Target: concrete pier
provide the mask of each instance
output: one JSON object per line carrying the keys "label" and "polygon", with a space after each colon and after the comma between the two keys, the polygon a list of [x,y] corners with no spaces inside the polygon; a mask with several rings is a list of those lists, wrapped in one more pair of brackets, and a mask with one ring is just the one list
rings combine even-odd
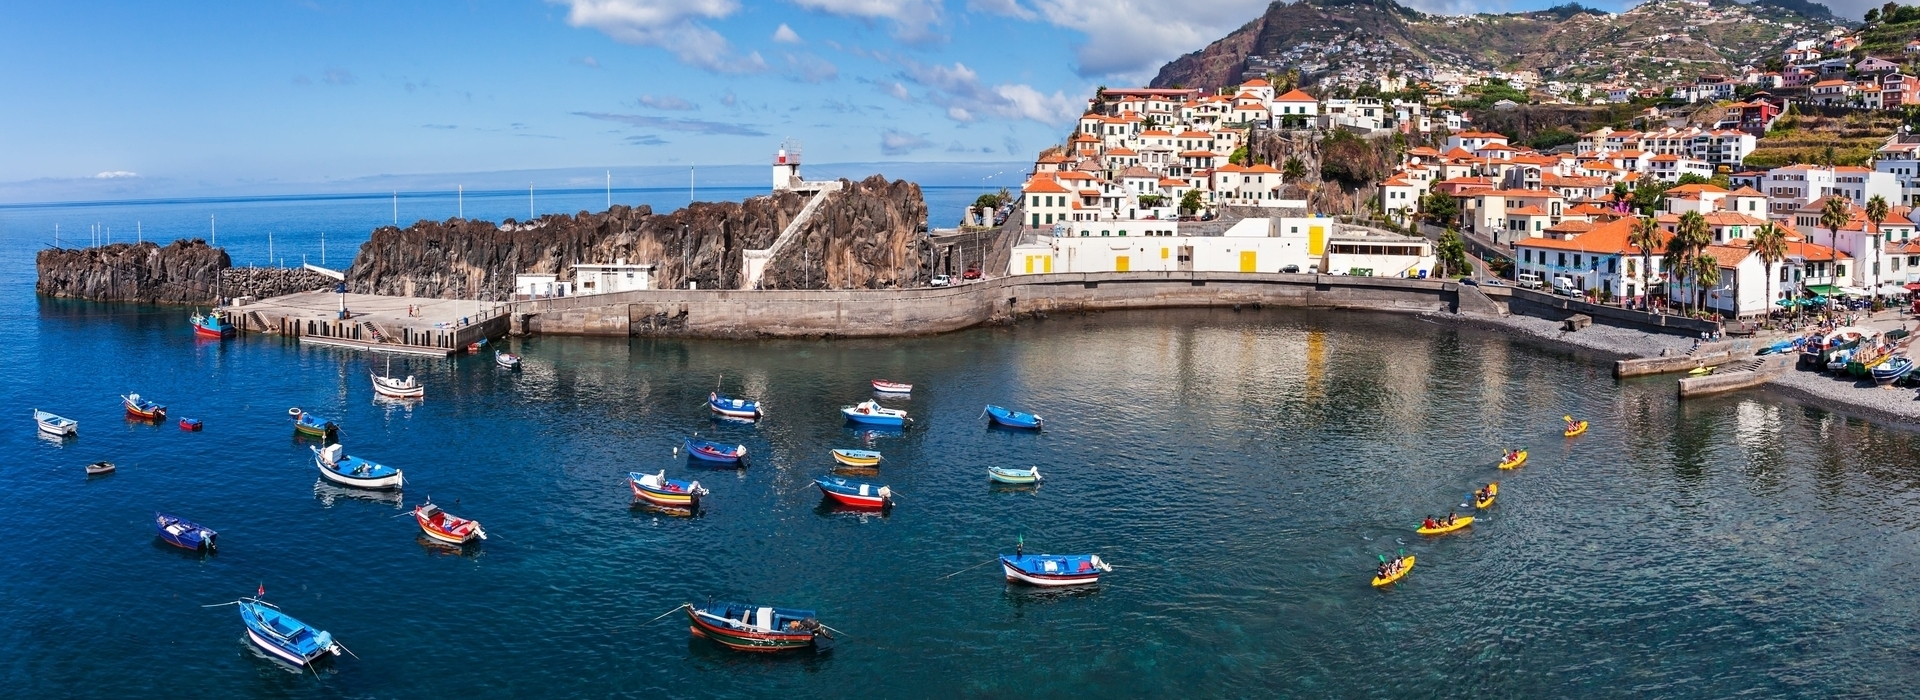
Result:
{"label": "concrete pier", "polygon": [[451,355],[482,339],[503,336],[508,329],[504,303],[350,294],[344,296],[350,316],[344,320],[339,317],[341,294],[317,290],[256,301],[242,300],[223,308],[241,329],[251,332],[275,333],[297,337],[301,343],[379,352],[440,356]]}

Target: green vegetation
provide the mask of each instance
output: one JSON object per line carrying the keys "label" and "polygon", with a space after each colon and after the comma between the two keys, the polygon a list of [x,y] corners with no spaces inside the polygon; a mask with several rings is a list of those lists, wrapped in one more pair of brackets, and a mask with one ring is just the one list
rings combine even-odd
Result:
{"label": "green vegetation", "polygon": [[1180,201],[1179,208],[1180,212],[1184,214],[1193,214],[1198,212],[1204,208],[1204,204],[1200,190],[1189,190],[1182,197]]}
{"label": "green vegetation", "polygon": [[1419,208],[1423,216],[1427,218],[1429,222],[1438,225],[1451,225],[1458,215],[1458,203],[1454,198],[1442,192],[1436,190],[1430,192],[1421,199]]}
{"label": "green vegetation", "polygon": [[1509,100],[1522,105],[1530,103],[1530,98],[1526,93],[1513,87],[1504,79],[1489,78],[1480,84],[1469,87],[1464,91],[1461,97],[1452,101],[1451,105],[1457,108],[1468,109],[1482,109],[1489,108],[1502,99]]}
{"label": "green vegetation", "polygon": [[1580,135],[1564,128],[1554,127],[1539,132],[1521,142],[1533,149],[1544,152],[1560,146],[1578,143]]}
{"label": "green vegetation", "polygon": [[1472,269],[1466,254],[1464,243],[1457,231],[1449,227],[1438,240],[1435,249],[1436,257],[1441,266],[1440,276],[1457,275],[1464,275]]}
{"label": "green vegetation", "polygon": [[1920,36],[1920,6],[1900,5],[1890,2],[1877,9],[1869,10],[1865,20],[1866,26],[1861,33],[1861,50],[1866,54],[1896,59],[1903,53],[1906,42]]}
{"label": "green vegetation", "polygon": [[1801,114],[1796,110],[1780,118],[1769,132],[1756,143],[1756,150],[1743,161],[1751,168],[1772,168],[1795,164],[1843,165],[1861,165],[1866,163],[1877,149],[1896,131],[1903,120],[1901,115],[1879,112],[1853,112],[1840,117],[1828,117],[1817,114]]}

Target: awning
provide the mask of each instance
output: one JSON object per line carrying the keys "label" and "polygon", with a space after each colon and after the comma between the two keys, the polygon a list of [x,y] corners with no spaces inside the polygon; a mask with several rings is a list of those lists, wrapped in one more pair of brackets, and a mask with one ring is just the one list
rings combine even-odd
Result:
{"label": "awning", "polygon": [[1872,293],[1870,290],[1862,288],[1849,286],[1847,287],[1842,287],[1840,291],[1845,294],[1855,296],[1868,296]]}
{"label": "awning", "polygon": [[1909,291],[1920,291],[1920,282],[1910,282],[1905,285],[1905,289]]}
{"label": "awning", "polygon": [[1881,285],[1878,289],[1879,296],[1897,296],[1907,293],[1908,289],[1902,285],[1891,283]]}
{"label": "awning", "polygon": [[1806,285],[1805,291],[1820,295],[1832,295],[1840,292],[1834,285]]}

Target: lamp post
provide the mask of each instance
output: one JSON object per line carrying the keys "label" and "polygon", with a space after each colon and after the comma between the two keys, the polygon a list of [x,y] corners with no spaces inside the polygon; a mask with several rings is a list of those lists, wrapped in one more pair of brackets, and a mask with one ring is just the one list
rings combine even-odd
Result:
{"label": "lamp post", "polygon": [[688,224],[682,223],[683,245],[683,276],[686,289],[691,289],[692,283],[690,265],[689,230]]}

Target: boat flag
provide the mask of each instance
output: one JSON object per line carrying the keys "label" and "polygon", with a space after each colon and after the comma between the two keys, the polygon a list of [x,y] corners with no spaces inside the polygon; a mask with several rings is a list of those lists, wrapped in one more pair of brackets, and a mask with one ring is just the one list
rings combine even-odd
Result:
{"label": "boat flag", "polygon": [[264,583],[262,582],[259,586],[257,592],[257,597],[264,596]]}

